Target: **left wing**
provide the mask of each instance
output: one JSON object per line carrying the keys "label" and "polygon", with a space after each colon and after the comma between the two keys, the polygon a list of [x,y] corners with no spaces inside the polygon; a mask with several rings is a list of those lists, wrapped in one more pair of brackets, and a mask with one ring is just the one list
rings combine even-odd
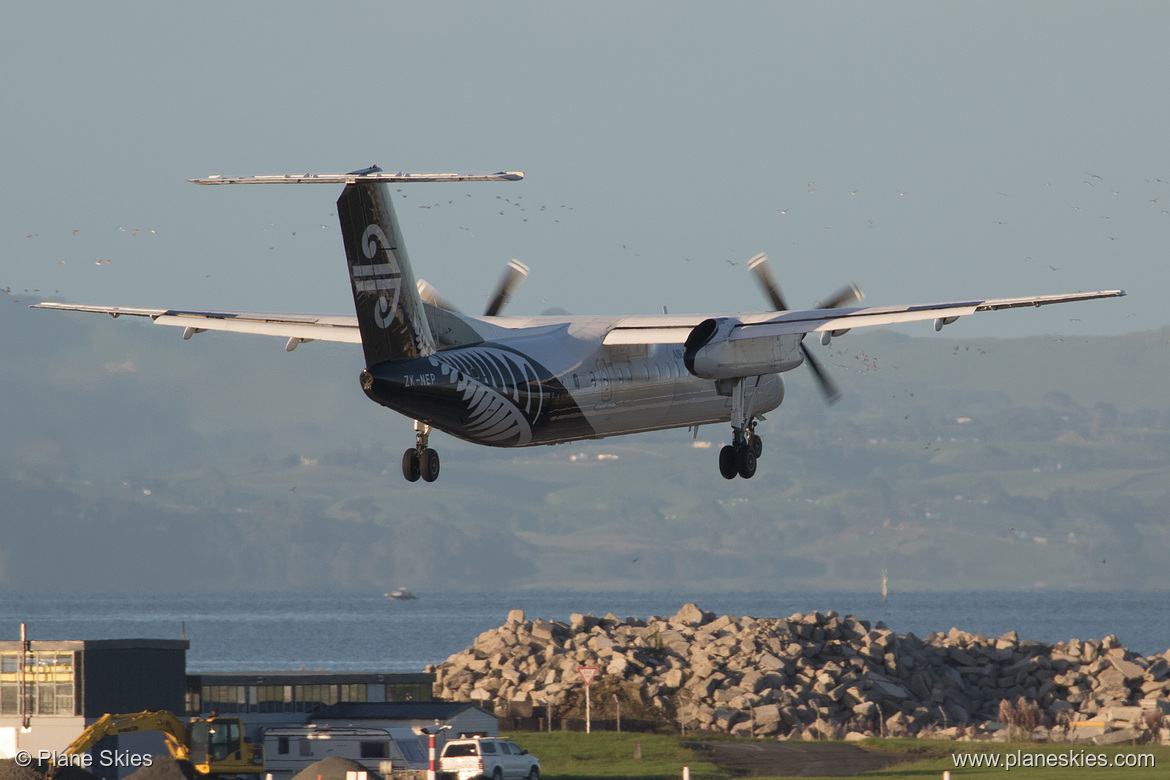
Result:
{"label": "left wing", "polygon": [[[933,320],[937,331],[961,317],[977,312],[1024,307],[1037,307],[1053,304],[1125,296],[1124,289],[1014,298],[977,300],[903,306],[862,307],[838,309],[817,309],[746,315],[726,315],[734,324],[727,337],[728,341],[765,340],[785,335],[825,332],[835,336],[854,328],[919,321]],[[659,324],[656,317],[628,318],[607,334],[605,344],[670,343],[684,343],[693,330],[683,323]]]}
{"label": "left wing", "polygon": [[115,318],[125,315],[151,318],[154,323],[185,328],[183,336],[187,340],[194,334],[210,330],[287,337],[286,351],[291,351],[301,343],[315,340],[361,344],[356,316],[279,314],[214,311],[195,311],[122,307],[112,307],[45,302],[31,306],[38,308],[108,314]]}

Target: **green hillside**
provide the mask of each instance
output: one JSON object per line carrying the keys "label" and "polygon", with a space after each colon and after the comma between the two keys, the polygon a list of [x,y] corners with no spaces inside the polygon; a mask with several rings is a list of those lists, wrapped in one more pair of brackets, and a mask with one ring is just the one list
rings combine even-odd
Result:
{"label": "green hillside", "polygon": [[398,471],[402,450],[413,441],[410,422],[368,402],[358,389],[359,352],[340,345],[309,344],[288,355],[278,340],[207,333],[184,343],[174,329],[35,310],[0,296],[0,323],[13,349],[0,366],[6,430],[0,445],[0,487],[7,501],[0,544],[0,587],[27,581],[53,559],[61,587],[126,588],[200,581],[210,588],[268,590],[286,588],[478,588],[488,575],[496,588],[774,588],[869,589],[881,568],[897,570],[901,589],[1170,588],[1170,402],[1161,390],[1170,376],[1170,329],[1110,338],[1055,337],[961,340],[939,334],[851,333],[818,350],[846,395],[841,403],[827,408],[804,370],[787,375],[787,401],[760,426],[766,446],[756,479],[727,482],[718,476],[715,454],[729,434],[722,425],[701,427],[697,440],[680,431],[513,451],[478,448],[437,434],[444,474],[437,485],[406,484]]}

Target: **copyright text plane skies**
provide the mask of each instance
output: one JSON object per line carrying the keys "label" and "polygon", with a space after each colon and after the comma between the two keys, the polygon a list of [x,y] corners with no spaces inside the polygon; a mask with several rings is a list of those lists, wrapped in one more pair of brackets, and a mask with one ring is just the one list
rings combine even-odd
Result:
{"label": "copyright text plane skies", "polygon": [[402,464],[406,479],[434,481],[440,472],[439,456],[428,444],[432,427],[476,444],[505,447],[551,444],[663,429],[731,422],[732,438],[719,454],[719,472],[728,479],[753,477],[763,444],[755,429],[758,419],[781,404],[785,390],[779,374],[808,363],[829,401],[839,393],[803,340],[815,333],[823,345],[854,328],[926,320],[933,321],[936,329],[975,312],[1122,296],[1121,290],[906,306],[860,307],[861,292],[852,285],[815,310],[789,310],[761,254],[748,263],[771,300],[773,311],[743,315],[518,317],[497,315],[515,284],[527,274],[526,266],[514,260],[484,317],[459,313],[413,273],[393,206],[390,184],[421,182],[515,181],[524,178],[521,172],[424,174],[386,173],[375,167],[344,174],[193,178],[197,184],[342,184],[337,206],[357,316],[324,316],[157,309],[42,303],[37,307],[148,317],[158,324],[182,327],[184,340],[204,331],[231,331],[284,337],[288,352],[309,340],[362,344],[365,362],[359,382],[369,398],[415,420],[416,444],[404,453]]}

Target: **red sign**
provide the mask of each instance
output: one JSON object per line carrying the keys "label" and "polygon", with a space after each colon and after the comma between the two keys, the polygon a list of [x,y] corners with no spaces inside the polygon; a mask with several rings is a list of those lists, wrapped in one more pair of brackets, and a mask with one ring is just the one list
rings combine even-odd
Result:
{"label": "red sign", "polygon": [[579,667],[579,672],[586,686],[590,685],[594,679],[598,671],[598,667]]}

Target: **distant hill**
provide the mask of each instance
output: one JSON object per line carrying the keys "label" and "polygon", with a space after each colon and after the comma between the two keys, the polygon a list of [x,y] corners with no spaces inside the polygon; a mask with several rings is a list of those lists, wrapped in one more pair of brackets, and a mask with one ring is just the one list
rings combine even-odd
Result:
{"label": "distant hill", "polygon": [[716,452],[730,433],[724,426],[705,426],[694,443],[685,430],[515,451],[479,448],[439,435],[444,474],[436,485],[405,484],[398,469],[401,453],[413,440],[410,422],[369,402],[358,388],[359,348],[310,342],[289,355],[280,340],[207,333],[183,343],[179,330],[97,316],[29,310],[23,297],[0,294],[0,328],[8,336],[0,373],[5,428],[0,443],[0,588],[44,581],[48,569],[55,589],[333,589],[383,591],[404,583],[417,588],[775,588],[873,589],[885,568],[900,589],[1130,588],[1170,589],[1170,400],[1162,390],[1170,376],[1170,329],[1115,337],[1042,336],[1016,339],[961,339],[961,325],[918,338],[887,331],[847,333],[827,348],[811,343],[846,393],[843,402],[826,408],[804,370],[786,375],[787,399],[761,426],[766,448],[755,480],[726,482],[717,475]]}

